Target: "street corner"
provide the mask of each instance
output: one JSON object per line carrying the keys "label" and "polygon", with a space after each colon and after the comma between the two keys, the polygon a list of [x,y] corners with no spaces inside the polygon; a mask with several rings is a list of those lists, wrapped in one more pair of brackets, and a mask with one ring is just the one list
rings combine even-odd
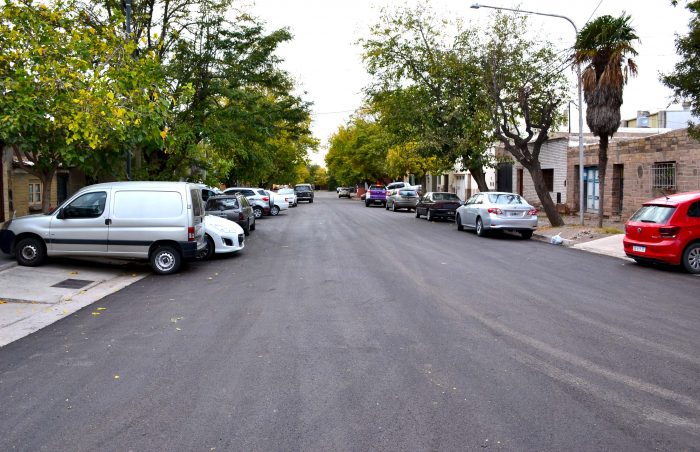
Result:
{"label": "street corner", "polygon": [[151,271],[125,266],[107,266],[77,261],[61,261],[38,267],[6,266],[0,272],[0,347],[49,325],[149,275]]}

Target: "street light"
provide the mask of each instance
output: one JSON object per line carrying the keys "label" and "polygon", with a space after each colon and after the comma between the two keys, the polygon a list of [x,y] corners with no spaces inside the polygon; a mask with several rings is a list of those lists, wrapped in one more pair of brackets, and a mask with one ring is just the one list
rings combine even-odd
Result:
{"label": "street light", "polygon": [[[584,198],[583,194],[584,182],[583,176],[584,164],[583,139],[583,127],[582,104],[581,69],[579,62],[577,65],[577,80],[578,100],[579,122],[579,200],[580,224],[584,225]],[[574,28],[576,36],[578,36],[578,29],[574,22],[568,17],[561,15],[522,10],[503,7],[492,6],[475,3],[471,5],[471,9],[487,8],[499,10],[505,10],[525,14],[529,14],[553,17],[563,19],[569,22]]]}

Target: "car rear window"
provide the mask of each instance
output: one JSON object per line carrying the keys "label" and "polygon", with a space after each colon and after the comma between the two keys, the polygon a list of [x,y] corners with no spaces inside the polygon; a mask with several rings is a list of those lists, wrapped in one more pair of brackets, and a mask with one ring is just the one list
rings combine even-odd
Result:
{"label": "car rear window", "polygon": [[368,188],[371,190],[382,190],[386,188],[382,185],[372,185]]}
{"label": "car rear window", "polygon": [[224,210],[235,209],[239,208],[237,198],[219,198],[217,199],[209,199],[207,203],[206,210],[210,211],[211,210]]}
{"label": "car rear window", "polygon": [[511,204],[509,205],[527,204],[519,195],[515,194],[487,194],[488,198],[491,203],[496,204]]}
{"label": "car rear window", "polygon": [[659,205],[643,205],[630,219],[629,221],[662,224],[666,224],[672,215],[676,208],[675,206]]}
{"label": "car rear window", "polygon": [[417,196],[417,195],[416,191],[412,190],[400,190],[399,192],[400,196]]}

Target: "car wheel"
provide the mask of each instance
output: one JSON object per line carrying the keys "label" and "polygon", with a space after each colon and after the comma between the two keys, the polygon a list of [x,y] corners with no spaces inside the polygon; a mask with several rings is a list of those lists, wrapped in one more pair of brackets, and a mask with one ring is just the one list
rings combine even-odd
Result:
{"label": "car wheel", "polygon": [[476,228],[476,234],[480,237],[484,237],[486,234],[483,226],[483,222],[481,218],[479,216],[476,221],[475,230]]}
{"label": "car wheel", "polygon": [[150,255],[150,263],[153,270],[156,274],[163,275],[173,274],[179,270],[181,263],[181,257],[179,252],[171,246],[164,245],[166,246],[160,246]]}
{"label": "car wheel", "polygon": [[272,212],[270,212],[272,216],[277,216],[279,214],[280,210],[281,209],[277,206],[272,206],[271,211]]}
{"label": "car wheel", "polygon": [[433,221],[433,218],[432,213],[430,209],[427,209],[426,216],[427,221]]}
{"label": "car wheel", "polygon": [[526,240],[531,239],[531,238],[533,235],[533,231],[531,230],[527,230],[525,231],[521,231],[521,237]]}
{"label": "car wheel", "polygon": [[310,202],[308,203],[312,203],[315,201],[312,199],[308,201]]}
{"label": "car wheel", "polygon": [[420,218],[420,214],[418,208],[416,208],[415,211],[415,216],[416,218]]}
{"label": "car wheel", "polygon": [[459,214],[458,213],[455,220],[458,232],[459,231],[463,231],[464,229],[464,227],[461,222],[461,218]]}
{"label": "car wheel", "polygon": [[245,237],[246,236],[249,236],[250,234],[251,229],[250,218],[248,220],[245,228],[243,228]]}
{"label": "car wheel", "polygon": [[256,221],[254,216],[252,224],[250,226],[250,231],[254,231],[256,228]]}
{"label": "car wheel", "polygon": [[365,206],[368,207],[369,207],[370,203],[367,201],[365,201]]}
{"label": "car wheel", "polygon": [[685,268],[689,273],[700,274],[700,243],[693,243],[686,248],[684,252],[682,261]]}
{"label": "car wheel", "polygon": [[395,202],[392,205],[392,211],[394,212],[398,211],[397,210]]}
{"label": "car wheel", "polygon": [[389,210],[389,206],[388,203],[384,205],[385,209],[385,210]]}
{"label": "car wheel", "polygon": [[254,210],[253,208],[255,218],[258,219],[262,217],[263,215],[263,209],[259,207],[254,207]]}
{"label": "car wheel", "polygon": [[215,253],[215,245],[213,239],[208,235],[205,236],[206,245],[204,249],[200,251],[197,255],[197,260],[208,260],[212,258]]}
{"label": "car wheel", "polygon": [[33,267],[42,264],[46,257],[46,250],[43,241],[37,238],[29,237],[21,240],[17,243],[15,250],[16,258],[19,265]]}

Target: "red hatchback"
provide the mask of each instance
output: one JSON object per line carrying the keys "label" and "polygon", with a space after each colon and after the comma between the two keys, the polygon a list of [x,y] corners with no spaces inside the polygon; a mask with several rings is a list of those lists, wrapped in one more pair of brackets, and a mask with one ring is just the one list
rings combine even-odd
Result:
{"label": "red hatchback", "polygon": [[642,207],[628,220],[625,227],[624,248],[626,254],[638,262],[660,262],[675,265],[683,265],[688,272],[696,274],[700,273],[700,191],[696,191],[665,196],[644,203]]}

